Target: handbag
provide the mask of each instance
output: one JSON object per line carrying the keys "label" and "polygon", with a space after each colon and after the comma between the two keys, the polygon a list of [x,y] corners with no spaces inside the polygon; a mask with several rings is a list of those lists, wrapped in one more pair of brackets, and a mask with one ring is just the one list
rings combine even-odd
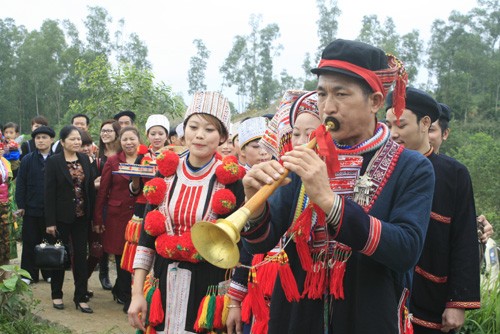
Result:
{"label": "handbag", "polygon": [[68,254],[65,247],[59,239],[54,245],[48,243],[45,239],[40,244],[35,246],[35,262],[36,266],[40,269],[51,270],[64,270],[68,261]]}

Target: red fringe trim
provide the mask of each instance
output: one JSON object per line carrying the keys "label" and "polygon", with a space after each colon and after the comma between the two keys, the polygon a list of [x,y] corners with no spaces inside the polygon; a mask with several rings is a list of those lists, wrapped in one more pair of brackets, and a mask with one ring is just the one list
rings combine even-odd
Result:
{"label": "red fringe trim", "polygon": [[289,302],[297,302],[300,300],[300,296],[297,285],[296,281],[290,267],[287,254],[283,251],[281,255],[281,258],[279,270],[279,274],[283,290],[285,294],[286,298]]}

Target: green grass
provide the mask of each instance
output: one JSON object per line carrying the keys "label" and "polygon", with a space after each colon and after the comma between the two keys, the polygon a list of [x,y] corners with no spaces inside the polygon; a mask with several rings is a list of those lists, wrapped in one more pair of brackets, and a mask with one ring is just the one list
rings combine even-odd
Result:
{"label": "green grass", "polygon": [[481,308],[479,309],[466,312],[466,317],[464,325],[459,333],[462,334],[495,334],[500,333],[500,280],[498,279],[490,286],[489,290],[484,284],[482,288],[481,304]]}

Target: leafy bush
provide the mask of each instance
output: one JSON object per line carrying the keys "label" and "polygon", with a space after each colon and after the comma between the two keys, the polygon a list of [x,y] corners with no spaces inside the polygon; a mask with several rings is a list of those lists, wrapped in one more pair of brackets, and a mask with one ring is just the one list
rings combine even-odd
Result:
{"label": "leafy bush", "polygon": [[464,325],[459,333],[462,334],[493,334],[500,333],[500,282],[498,278],[494,284],[488,288],[483,285],[482,289],[481,304],[481,308],[479,309],[466,312],[466,317]]}
{"label": "leafy bush", "polygon": [[45,320],[40,319],[34,312],[39,302],[34,300],[32,292],[28,284],[26,284],[21,278],[31,278],[29,274],[26,270],[21,269],[16,265],[5,265],[0,267],[0,272],[3,272],[4,279],[0,283],[0,333],[5,334],[57,334],[55,333],[69,334],[72,332],[61,326],[52,324]]}

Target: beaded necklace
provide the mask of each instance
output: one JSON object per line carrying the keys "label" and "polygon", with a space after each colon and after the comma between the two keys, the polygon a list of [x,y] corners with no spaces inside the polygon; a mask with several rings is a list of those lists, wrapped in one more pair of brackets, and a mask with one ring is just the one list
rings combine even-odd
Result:
{"label": "beaded necklace", "polygon": [[338,149],[338,154],[353,155],[361,155],[367,152],[371,151],[376,150],[385,144],[390,135],[388,128],[385,124],[381,123],[377,123],[377,127],[374,136],[358,144],[352,146],[340,144],[334,141],[334,142]]}

